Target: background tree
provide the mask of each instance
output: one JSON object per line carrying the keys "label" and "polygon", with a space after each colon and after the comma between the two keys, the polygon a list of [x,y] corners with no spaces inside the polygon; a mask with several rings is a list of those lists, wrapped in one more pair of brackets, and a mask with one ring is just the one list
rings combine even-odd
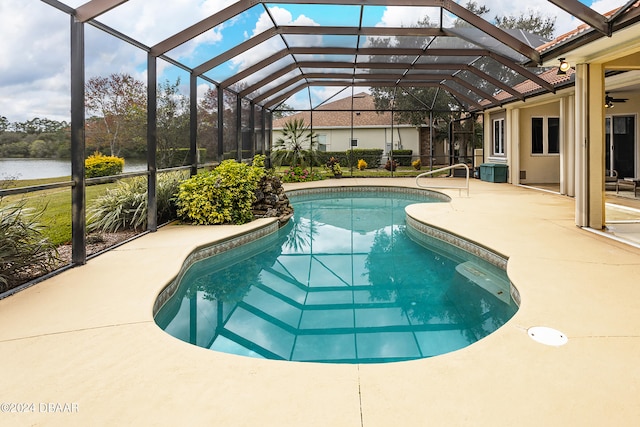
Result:
{"label": "background tree", "polygon": [[[394,122],[399,123],[409,123],[416,126],[426,123],[432,114],[434,119],[440,118],[449,119],[452,111],[461,110],[459,103],[447,92],[436,87],[417,87],[405,88],[385,87],[371,88],[371,94],[373,95],[376,108],[381,111],[394,109]],[[368,39],[371,47],[391,47],[414,48],[423,48],[426,40],[422,37],[403,37],[401,42],[394,38],[384,37],[373,37]],[[407,57],[400,55],[392,55],[388,62],[411,62]],[[427,16],[416,24],[420,27],[434,27]],[[379,71],[371,70],[372,75]]]}
{"label": "background tree", "polygon": [[294,113],[294,111],[293,107],[285,103],[282,103],[278,108],[277,110],[273,111],[272,115],[274,120],[279,118],[286,117]]}
{"label": "background tree", "polygon": [[[108,142],[111,156],[119,156],[122,149],[132,145],[137,140],[144,139],[143,129],[146,118],[146,89],[145,84],[127,73],[112,74],[108,77],[91,77],[87,83],[85,90],[85,102],[88,112],[96,113],[96,124],[91,133],[87,132],[87,139],[96,139]],[[101,122],[98,127],[97,119]]]}
{"label": "background tree", "polygon": [[206,149],[206,157],[205,161],[214,161],[218,160],[217,150],[218,135],[217,131],[218,125],[218,93],[216,88],[208,88],[199,101],[198,106],[197,142],[199,147]]}
{"label": "background tree", "polygon": [[59,121],[36,117],[27,121],[11,123],[7,119],[0,125],[5,131],[0,131],[0,157],[39,158],[66,158],[70,157],[69,149],[70,145],[70,136],[68,123],[64,121]]}
{"label": "background tree", "polygon": [[171,83],[167,80],[163,83],[159,83],[157,101],[157,160],[159,168],[177,166],[184,164],[184,156],[189,153],[185,151],[176,158],[176,149],[181,148],[189,148],[189,98],[180,92],[180,78],[177,78],[175,83]]}
{"label": "background tree", "polygon": [[497,26],[503,29],[520,29],[540,36],[548,40],[552,39],[555,31],[555,25],[556,17],[544,17],[537,11],[528,10],[527,12],[519,16],[510,15],[506,16],[496,16],[495,21]]}
{"label": "background tree", "polygon": [[8,130],[10,123],[7,118],[8,117],[3,116],[0,116],[0,133],[2,133]]}
{"label": "background tree", "polygon": [[[435,123],[447,123],[461,118],[466,106],[461,104],[451,95],[446,90],[434,87],[416,87],[406,88],[371,88],[377,110],[385,110],[394,109],[394,120],[399,123],[410,123],[417,126],[428,123],[431,117]],[[551,38],[555,30],[555,18],[545,18],[539,13],[530,11],[519,16],[495,16],[495,25],[503,29],[519,29],[533,33],[545,38]],[[481,58],[473,62],[473,66],[510,86],[521,83],[523,77],[511,69],[491,58]],[[403,37],[401,40],[389,37],[372,37],[368,39],[370,47],[424,48],[425,38],[412,37]],[[468,71],[463,71],[457,75],[487,93],[495,94],[499,89],[477,75]],[[474,43],[453,38],[442,37],[438,39],[438,48],[459,48],[461,43],[473,48]],[[485,19],[490,12],[490,8],[470,0],[465,6],[470,12]],[[459,18],[453,22],[453,27],[463,29],[470,28],[471,24]],[[427,16],[417,23],[417,27],[430,27],[439,26],[439,23],[431,23]],[[436,139],[446,137],[447,125],[436,127]],[[389,62],[410,62],[409,58],[396,55],[390,57]],[[466,143],[460,142],[460,155],[465,157],[467,149]],[[469,93],[470,98],[480,101],[478,94]],[[446,58],[435,58],[434,60],[446,60]]]}

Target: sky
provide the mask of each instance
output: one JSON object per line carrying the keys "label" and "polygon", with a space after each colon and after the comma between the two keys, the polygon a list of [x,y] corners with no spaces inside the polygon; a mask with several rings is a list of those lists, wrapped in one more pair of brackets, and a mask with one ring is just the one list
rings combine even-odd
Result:
{"label": "sky", "polygon": [[[70,121],[69,27],[70,17],[39,0],[0,0],[0,114],[12,122],[29,120],[36,117]],[[99,17],[99,21],[150,46],[232,4],[233,0],[131,0]],[[192,68],[272,26],[263,5],[256,6],[167,54]],[[128,73],[146,83],[146,53],[87,24],[85,32],[85,73],[87,79],[94,76],[107,76],[113,73]],[[360,6],[295,5],[277,4],[277,0],[268,6],[271,15],[279,25],[358,25]],[[518,15],[529,10],[538,11],[544,16],[556,15],[556,37],[582,24],[546,0],[515,1],[511,0],[476,0],[490,8],[490,13],[483,18],[490,20],[496,15]],[[363,26],[410,26],[425,15],[432,21],[439,20],[439,9],[366,6],[363,18]],[[216,81],[221,81],[284,47],[281,39],[276,37],[205,74]],[[188,73],[164,61],[159,61],[159,81],[180,79],[186,92],[189,79]],[[582,0],[601,14],[624,4],[628,0]],[[340,89],[332,88],[312,88],[311,98],[315,104],[325,100]],[[309,92],[303,91],[286,102],[296,108],[309,108]],[[305,46],[317,41],[320,36],[299,36],[293,39],[296,45]],[[334,45],[349,42],[346,38],[327,38],[323,43]],[[291,60],[285,59],[262,71],[266,75]],[[61,0],[75,9],[88,0]],[[200,79],[199,95],[210,85]],[[445,26],[455,17],[444,16]],[[272,84],[276,84],[290,76],[286,76]]]}

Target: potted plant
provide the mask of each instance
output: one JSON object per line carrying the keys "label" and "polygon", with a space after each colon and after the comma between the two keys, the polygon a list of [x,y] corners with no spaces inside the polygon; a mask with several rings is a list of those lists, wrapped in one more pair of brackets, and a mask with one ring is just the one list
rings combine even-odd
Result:
{"label": "potted plant", "polygon": [[395,171],[398,166],[398,164],[394,159],[393,161],[389,159],[386,164],[384,168],[389,171]]}
{"label": "potted plant", "polygon": [[333,170],[334,176],[337,178],[341,178],[342,176],[342,171],[339,163],[335,163],[332,170]]}
{"label": "potted plant", "polygon": [[335,157],[331,157],[326,163],[326,167],[331,170],[335,177],[338,178],[342,177],[342,171],[340,165],[338,161]]}

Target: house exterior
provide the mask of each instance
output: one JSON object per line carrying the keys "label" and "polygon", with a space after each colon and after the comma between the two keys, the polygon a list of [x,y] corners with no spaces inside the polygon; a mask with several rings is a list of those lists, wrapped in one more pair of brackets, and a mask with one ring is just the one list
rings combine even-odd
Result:
{"label": "house exterior", "polygon": [[445,155],[445,148],[443,144],[434,144],[433,151],[430,146],[431,134],[429,125],[416,126],[409,124],[397,123],[397,120],[392,120],[392,111],[376,112],[373,95],[363,92],[349,97],[337,100],[323,105],[312,111],[304,111],[278,119],[273,121],[272,141],[276,141],[282,137],[282,129],[287,121],[298,119],[303,119],[306,124],[311,126],[318,139],[318,151],[345,151],[351,148],[366,149],[383,149],[383,159],[388,157],[390,150],[412,150],[413,159],[421,158],[424,165],[428,163],[430,154],[435,157],[441,157]]}
{"label": "house exterior", "polygon": [[[576,198],[576,225],[602,229],[606,222],[604,204],[605,176],[615,170],[620,178],[640,178],[640,157],[638,115],[640,107],[640,24],[636,22],[608,37],[581,40],[590,27],[583,25],[538,48],[542,56],[552,48],[556,51],[564,44],[570,46],[562,56],[573,67],[564,74],[558,73],[559,58],[547,59],[544,66],[555,66],[539,76],[556,86],[556,92],[536,95],[539,86],[529,80],[513,88],[526,95],[524,100],[511,100],[498,107],[483,111],[485,161],[508,164],[508,182],[512,184],[559,184],[560,193]],[[628,13],[637,14],[637,3]],[[504,92],[495,97],[509,97]],[[615,10],[606,15],[615,14]]]}

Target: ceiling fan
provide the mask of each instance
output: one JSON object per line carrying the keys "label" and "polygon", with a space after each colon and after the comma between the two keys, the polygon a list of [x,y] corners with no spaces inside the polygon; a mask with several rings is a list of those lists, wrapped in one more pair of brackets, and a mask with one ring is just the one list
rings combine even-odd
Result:
{"label": "ceiling fan", "polygon": [[629,98],[614,98],[608,94],[610,93],[606,91],[605,102],[605,108],[612,108],[614,107],[614,103],[622,103],[626,102]]}

